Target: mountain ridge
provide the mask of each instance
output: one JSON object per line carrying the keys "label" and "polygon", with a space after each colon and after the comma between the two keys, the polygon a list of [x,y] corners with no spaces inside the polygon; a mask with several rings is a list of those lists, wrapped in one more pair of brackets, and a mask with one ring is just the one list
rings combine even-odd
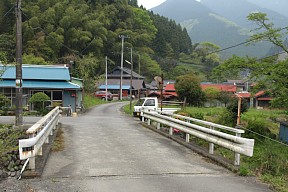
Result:
{"label": "mountain ridge", "polygon": [[[224,48],[246,41],[249,37],[249,30],[242,27],[236,23],[224,17],[202,3],[194,0],[169,0],[156,7],[150,10],[154,11],[153,12],[172,19],[181,24],[181,26],[186,28],[191,38],[193,43],[197,43],[204,42],[208,41],[216,44]],[[242,46],[234,48],[228,51],[222,52],[222,57],[226,58],[231,56],[235,54],[242,56],[248,55],[254,57],[261,57],[266,55],[271,46],[267,43],[257,44],[257,49],[253,46]]]}

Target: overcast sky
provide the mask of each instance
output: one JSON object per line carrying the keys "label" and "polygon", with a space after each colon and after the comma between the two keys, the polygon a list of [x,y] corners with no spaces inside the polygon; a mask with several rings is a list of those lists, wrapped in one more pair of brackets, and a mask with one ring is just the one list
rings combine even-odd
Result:
{"label": "overcast sky", "polygon": [[157,6],[162,3],[166,1],[167,0],[138,0],[139,7],[141,5],[143,5],[146,9],[150,9],[156,6]]}

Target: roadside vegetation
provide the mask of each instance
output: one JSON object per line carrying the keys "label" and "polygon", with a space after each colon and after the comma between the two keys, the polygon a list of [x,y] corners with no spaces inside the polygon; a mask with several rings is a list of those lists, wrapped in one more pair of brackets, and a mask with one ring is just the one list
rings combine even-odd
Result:
{"label": "roadside vegetation", "polygon": [[[282,192],[288,192],[288,146],[278,141],[279,127],[279,120],[287,120],[287,111],[283,110],[264,110],[250,109],[241,115],[241,125],[245,132],[244,137],[255,139],[254,156],[250,157],[241,156],[241,165],[239,171],[239,175],[244,176],[255,176],[259,178],[263,181],[270,184],[276,190]],[[186,110],[181,112],[182,113],[192,117],[225,125],[231,126],[223,116],[227,116],[227,109],[218,107],[210,108],[187,107]],[[228,150],[216,146],[215,152],[224,156],[232,161],[235,154]],[[198,144],[206,146],[208,143],[197,139]]]}
{"label": "roadside vegetation", "polygon": [[63,128],[59,128],[59,130],[58,130],[54,141],[52,147],[52,151],[57,152],[64,150],[65,146],[64,133],[62,129]]}
{"label": "roadside vegetation", "polygon": [[[8,167],[9,164],[7,162],[13,158],[13,154],[16,154],[18,150],[18,140],[21,139],[26,138],[25,130],[21,129],[14,129],[13,130],[12,125],[4,125],[0,124],[0,171]],[[2,173],[3,172],[1,172],[0,177]]]}
{"label": "roadside vegetation", "polygon": [[101,99],[95,97],[95,96],[87,94],[84,95],[84,99],[83,101],[85,109],[88,109],[94,106],[102,104],[107,103],[107,102]]}
{"label": "roadside vegetation", "polygon": [[[242,111],[241,118],[241,126],[245,131],[243,137],[255,139],[254,153],[253,157],[249,157],[241,156],[241,165],[238,172],[239,176],[254,176],[267,183],[270,184],[273,189],[280,192],[288,192],[288,145],[285,144],[278,141],[279,127],[279,121],[287,121],[287,111],[275,109],[264,109],[259,110],[254,108],[248,109],[247,108]],[[195,118],[204,120],[220,124],[234,127],[236,123],[235,110],[237,107],[236,103],[232,104],[231,103],[226,107],[186,107],[185,110],[178,111],[178,113]],[[228,150],[218,146],[215,146],[215,153],[223,156],[233,162],[234,160],[234,153]],[[208,147],[208,142],[194,137],[191,140],[204,147]],[[133,106],[131,111],[128,103],[123,109],[125,113],[132,116]]]}
{"label": "roadside vegetation", "polygon": [[0,124],[0,155],[14,150],[18,150],[18,139],[21,138],[25,137],[25,130],[14,129],[13,130],[12,125],[4,125]]}

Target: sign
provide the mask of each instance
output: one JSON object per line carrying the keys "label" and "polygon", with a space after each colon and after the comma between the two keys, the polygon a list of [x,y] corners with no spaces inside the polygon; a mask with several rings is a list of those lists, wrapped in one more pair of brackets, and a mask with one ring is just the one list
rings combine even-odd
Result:
{"label": "sign", "polygon": [[16,88],[21,88],[22,86],[22,80],[18,79],[16,79],[15,85],[16,83]]}

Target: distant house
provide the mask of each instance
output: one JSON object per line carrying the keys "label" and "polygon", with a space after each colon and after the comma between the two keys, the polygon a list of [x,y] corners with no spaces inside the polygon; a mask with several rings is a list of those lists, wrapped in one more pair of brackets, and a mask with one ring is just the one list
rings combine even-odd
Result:
{"label": "distant house", "polygon": [[247,92],[240,92],[236,93],[237,98],[238,97],[242,97],[240,98],[247,103],[247,106],[252,107],[254,106],[254,101],[251,93]]}
{"label": "distant house", "polygon": [[233,94],[237,92],[237,86],[234,84],[219,84],[205,83],[201,83],[201,85],[200,85],[203,91],[204,90],[208,88],[212,88],[211,87],[215,88],[220,91],[224,91],[226,92],[233,93]]}
{"label": "distant house", "polygon": [[258,108],[266,108],[271,106],[272,97],[270,96],[269,95],[267,92],[263,91],[260,91],[254,95],[255,103],[255,107]]}
{"label": "distant house", "polygon": [[[175,89],[174,83],[171,83],[167,82],[167,84],[166,84],[164,89],[163,90],[163,99],[166,100],[177,100],[178,98],[178,96]],[[156,97],[160,98],[161,94],[162,93],[158,90],[156,91],[150,91],[148,96],[152,97]]]}
{"label": "distant house", "polygon": [[[147,84],[147,89],[149,87],[150,92],[151,91],[155,91],[159,90],[157,86],[157,83],[154,79],[148,86]],[[175,84],[175,80],[163,80],[163,89],[165,89],[166,85],[169,84]]]}
{"label": "distant house", "polygon": [[[115,95],[119,95],[120,91],[121,67],[115,67],[117,68],[113,69],[111,73],[107,74],[107,90],[111,92],[111,93]],[[132,72],[132,95],[133,95],[137,96],[139,92],[142,92],[146,90],[145,77],[144,77],[133,71]],[[122,90],[123,96],[128,96],[126,95],[130,94],[130,89],[131,69],[130,69],[123,67],[122,86]],[[106,90],[106,84],[105,80],[102,80],[96,84],[99,90]]]}
{"label": "distant house", "polygon": [[[221,92],[226,92],[231,94],[232,95],[236,94],[237,88],[235,84],[221,84],[205,83],[201,83],[200,85],[203,91],[207,90],[205,89],[213,88]],[[206,102],[205,102],[204,106],[208,107],[215,106],[213,107],[220,106],[224,106],[227,104],[221,102],[216,99],[211,99]]]}
{"label": "distant house", "polygon": [[[81,107],[82,101],[82,79],[75,79],[71,83],[71,79],[69,72],[69,68],[65,66],[41,65],[22,65],[22,83],[23,97],[22,102],[24,107],[28,106],[30,110],[33,110],[33,105],[30,105],[29,100],[32,96],[34,94],[38,92],[43,92],[51,98],[46,104],[52,106],[58,105],[65,106],[71,105],[74,112],[77,107]],[[0,65],[0,69],[3,73],[1,77],[2,79],[0,82],[0,92],[11,100],[11,106],[15,105],[16,101],[16,70],[14,65],[8,65],[6,66]]]}
{"label": "distant house", "polygon": [[236,86],[237,93],[238,92],[247,92],[249,91],[252,86],[253,88],[253,84],[250,82],[242,80],[226,80],[228,81],[223,84],[237,85]]}

